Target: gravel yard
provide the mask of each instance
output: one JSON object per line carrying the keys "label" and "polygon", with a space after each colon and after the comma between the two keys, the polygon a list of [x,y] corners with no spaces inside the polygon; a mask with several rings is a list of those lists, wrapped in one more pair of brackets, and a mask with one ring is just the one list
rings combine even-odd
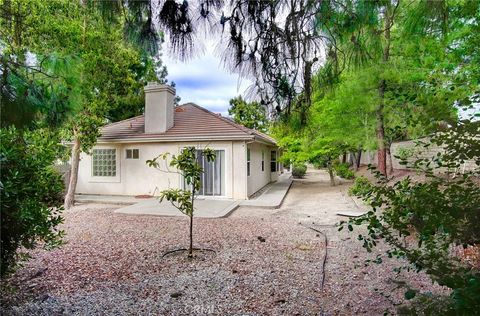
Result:
{"label": "gravel yard", "polygon": [[[11,278],[9,286],[17,290],[2,295],[3,313],[13,315],[134,315],[337,315],[382,315],[387,308],[394,312],[394,305],[403,302],[404,288],[398,288],[402,282],[433,292],[442,291],[440,287],[432,284],[425,275],[405,272],[396,274],[393,270],[399,263],[392,261],[366,266],[364,260],[375,257],[377,253],[367,254],[356,239],[357,232],[340,232],[332,225],[338,221],[335,210],[356,206],[344,193],[347,184],[330,189],[325,173],[309,173],[307,180],[295,181],[280,210],[240,208],[227,218],[209,219],[195,219],[194,238],[197,246],[213,249],[217,252],[198,252],[195,258],[190,260],[183,254],[172,254],[162,259],[164,251],[188,245],[187,218],[129,215],[113,213],[116,206],[88,204],[78,206],[65,213],[65,245],[52,251],[35,250],[32,254],[33,258]],[[323,235],[307,227],[322,231],[328,238],[327,249]],[[326,251],[328,252],[324,272],[322,267]],[[325,282],[322,290],[323,273],[325,273]]]}

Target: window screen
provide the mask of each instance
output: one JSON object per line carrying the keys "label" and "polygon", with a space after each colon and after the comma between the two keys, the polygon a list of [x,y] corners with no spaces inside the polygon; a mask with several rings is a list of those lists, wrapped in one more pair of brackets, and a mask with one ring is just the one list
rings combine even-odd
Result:
{"label": "window screen", "polygon": [[92,172],[93,176],[110,177],[116,177],[116,149],[93,149],[92,160]]}

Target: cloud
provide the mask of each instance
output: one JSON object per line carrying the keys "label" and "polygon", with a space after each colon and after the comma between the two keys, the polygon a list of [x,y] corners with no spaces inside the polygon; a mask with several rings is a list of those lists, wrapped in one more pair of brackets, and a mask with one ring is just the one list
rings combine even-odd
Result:
{"label": "cloud", "polygon": [[[176,82],[176,89],[177,93],[181,98],[181,103],[193,102],[214,112],[224,115],[228,115],[229,100],[236,96],[244,94],[246,90],[252,83],[250,80],[240,79],[238,75],[229,73],[221,64],[220,59],[214,53],[214,44],[210,42],[207,46],[204,54],[184,63],[176,60],[170,56],[164,54],[162,59],[168,70],[168,80]],[[168,51],[165,43],[162,51]]]}

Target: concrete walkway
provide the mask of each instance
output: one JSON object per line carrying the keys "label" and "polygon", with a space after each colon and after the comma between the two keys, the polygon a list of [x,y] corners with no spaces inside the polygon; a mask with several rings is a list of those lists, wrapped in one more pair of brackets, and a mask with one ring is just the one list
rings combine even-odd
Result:
{"label": "concrete walkway", "polygon": [[[168,201],[163,201],[161,204],[158,199],[152,198],[132,205],[120,208],[114,211],[116,213],[130,214],[147,215],[172,216],[182,216],[184,215]],[[197,199],[195,202],[195,210],[194,217],[212,218],[225,217],[238,207],[239,202],[228,199]]]}
{"label": "concrete walkway", "polygon": [[349,217],[353,217],[361,215],[365,213],[366,208],[362,207],[361,202],[356,203],[347,193],[349,187],[352,181],[341,180],[337,186],[331,186],[328,173],[324,170],[320,170],[309,168],[306,175],[303,179],[294,179],[293,183],[280,207],[276,209],[269,209],[264,207],[242,206],[230,215],[232,217],[264,217],[289,218],[306,225],[325,225],[329,226],[334,225],[342,220],[348,221]]}
{"label": "concrete walkway", "polygon": [[280,207],[284,199],[290,188],[292,181],[291,173],[285,173],[280,175],[277,181],[268,185],[264,188],[264,192],[255,198],[249,200],[241,201],[239,206],[247,206],[265,208],[271,208],[275,209]]}
{"label": "concrete walkway", "polygon": [[280,210],[275,214],[279,216],[291,217],[301,222],[309,223],[310,224],[314,222],[318,225],[334,225],[342,220],[347,221],[350,216],[357,216],[362,215],[365,211],[355,204],[354,200],[347,194],[348,188],[351,184],[351,181],[343,181],[335,186],[331,186],[328,173],[324,170],[308,169],[306,176],[302,179],[296,179],[291,189]]}

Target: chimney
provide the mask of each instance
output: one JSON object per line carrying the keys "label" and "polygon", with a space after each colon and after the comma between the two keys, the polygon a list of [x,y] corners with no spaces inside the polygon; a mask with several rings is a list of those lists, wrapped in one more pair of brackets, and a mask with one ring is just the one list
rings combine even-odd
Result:
{"label": "chimney", "polygon": [[160,84],[156,82],[150,82],[144,87],[145,97],[145,133],[164,133],[174,125],[174,107],[175,89],[171,86]]}

